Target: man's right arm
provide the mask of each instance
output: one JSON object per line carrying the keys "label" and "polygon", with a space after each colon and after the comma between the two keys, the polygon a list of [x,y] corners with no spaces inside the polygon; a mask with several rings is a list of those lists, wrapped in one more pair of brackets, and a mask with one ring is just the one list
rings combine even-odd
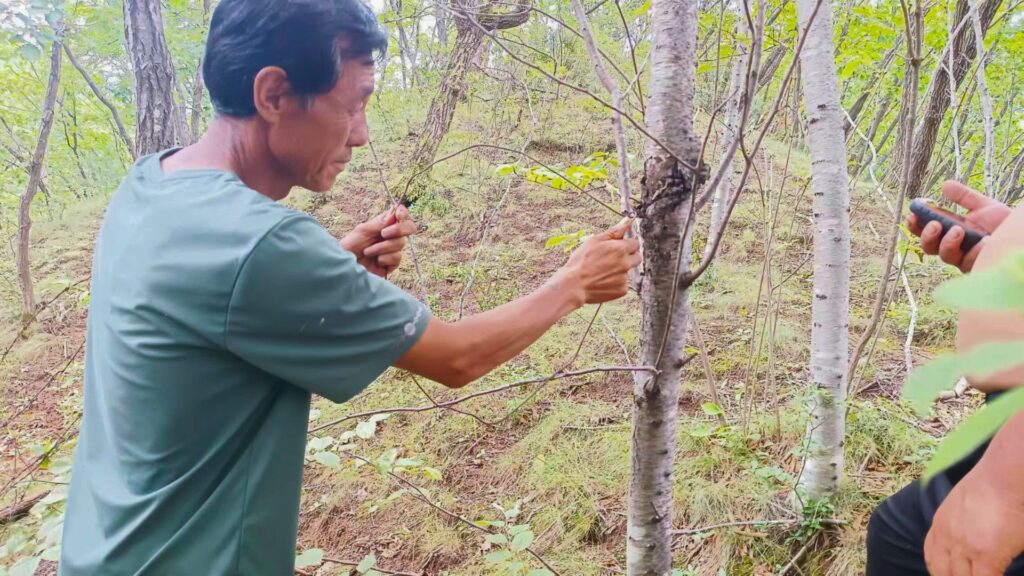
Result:
{"label": "man's right arm", "polygon": [[542,286],[531,294],[491,310],[449,324],[433,317],[420,339],[396,362],[396,366],[451,387],[461,387],[484,375],[523,351],[562,318],[585,304],[605,302],[625,296],[627,289],[627,272],[640,263],[639,244],[635,239],[621,239],[630,222],[624,222],[614,228],[587,240],[575,251],[567,264]]}

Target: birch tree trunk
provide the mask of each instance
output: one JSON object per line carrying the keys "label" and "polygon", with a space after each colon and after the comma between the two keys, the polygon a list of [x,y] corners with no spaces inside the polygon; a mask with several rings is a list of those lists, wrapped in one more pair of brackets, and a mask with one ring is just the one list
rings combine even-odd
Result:
{"label": "birch tree trunk", "polygon": [[29,167],[29,179],[25,192],[20,199],[18,215],[18,245],[16,263],[22,298],[22,321],[27,323],[36,313],[36,302],[31,274],[30,249],[31,215],[31,204],[40,187],[48,141],[54,118],[54,111],[60,79],[62,60],[62,43],[55,39],[51,47],[50,72],[47,83],[47,87],[42,109],[39,134]]}
{"label": "birch tree trunk", "polygon": [[[672,488],[679,382],[689,321],[688,290],[679,288],[678,273],[689,272],[691,247],[689,233],[684,234],[694,198],[695,175],[681,166],[654,142],[647,140],[642,198],[646,211],[640,222],[645,268],[641,292],[643,306],[641,364],[657,367],[658,374],[641,374],[635,378],[632,441],[632,473],[628,499],[627,540],[627,574],[631,576],[661,576],[671,573]],[[697,166],[700,144],[693,130],[693,104],[695,89],[695,53],[697,38],[697,4],[691,0],[653,0],[651,11],[653,32],[649,90],[645,121],[647,129],[686,162]]]}
{"label": "birch tree trunk", "polygon": [[850,239],[849,234],[849,195],[845,138],[845,119],[839,99],[832,38],[832,17],[828,0],[797,0],[797,10],[801,28],[807,30],[807,39],[800,55],[807,122],[807,136],[812,162],[812,180],[814,223],[814,256],[811,355],[811,375],[814,388],[806,460],[798,485],[809,498],[818,499],[831,495],[837,489],[842,471],[845,430],[845,402],[847,377]]}
{"label": "birch tree trunk", "polygon": [[136,156],[142,156],[181,144],[187,136],[181,131],[186,124],[183,111],[174,101],[175,77],[171,60],[164,36],[161,0],[125,0],[123,6],[127,47],[131,57],[135,79],[136,114]]}

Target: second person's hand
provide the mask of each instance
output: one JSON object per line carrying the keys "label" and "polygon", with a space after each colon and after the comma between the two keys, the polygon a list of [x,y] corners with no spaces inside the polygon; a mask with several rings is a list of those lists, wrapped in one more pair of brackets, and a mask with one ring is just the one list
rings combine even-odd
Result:
{"label": "second person's hand", "polygon": [[[955,226],[943,236],[941,224],[933,221],[923,228],[919,224],[917,216],[912,214],[908,217],[907,224],[910,231],[921,238],[921,247],[926,254],[937,255],[946,263],[956,266],[965,272],[970,271],[985,244],[984,239],[965,254],[960,249],[965,236],[965,230],[960,226]],[[949,216],[972,229],[990,234],[994,232],[1010,213],[1011,209],[1001,202],[985,196],[956,181],[946,181],[942,187],[943,196],[948,200],[968,210],[968,214],[964,218],[953,214]]]}

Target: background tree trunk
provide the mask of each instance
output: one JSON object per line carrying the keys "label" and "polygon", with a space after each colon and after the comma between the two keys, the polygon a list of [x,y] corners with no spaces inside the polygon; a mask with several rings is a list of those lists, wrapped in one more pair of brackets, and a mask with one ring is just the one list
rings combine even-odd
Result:
{"label": "background tree trunk", "polygon": [[[911,160],[909,198],[916,198],[922,194],[922,185],[926,180],[928,169],[940,126],[950,103],[949,76],[945,69],[950,58],[943,53],[936,64],[928,91],[928,100],[925,106],[921,123],[915,132],[914,140],[915,144]],[[960,87],[977,53],[973,27],[970,21],[970,0],[958,0],[952,23],[961,30],[954,36],[952,44],[944,49],[953,53],[953,73],[956,85]],[[987,32],[1003,0],[986,0],[979,8],[979,17],[983,35]]]}
{"label": "background tree trunk", "polygon": [[[479,8],[464,5],[467,0],[453,0],[453,5],[456,9],[456,40],[437,95],[431,102],[420,141],[412,157],[412,174],[416,174],[425,169],[434,159],[444,137],[450,127],[457,104],[466,87],[466,77],[473,62],[477,61],[486,43],[484,30],[501,30],[517,27],[529,19],[530,11],[523,4],[512,12],[504,14],[490,14]],[[477,19],[476,23],[468,19],[470,14]]]}
{"label": "background tree trunk", "polygon": [[799,480],[799,487],[809,498],[818,499],[831,495],[837,489],[842,471],[845,433],[845,404],[848,356],[849,265],[850,261],[849,194],[845,140],[845,118],[839,99],[832,39],[832,16],[828,0],[797,0],[797,11],[801,29],[807,29],[807,39],[800,57],[803,71],[803,89],[807,119],[807,135],[812,161],[812,180],[814,223],[814,256],[811,351],[811,376],[814,387],[805,464]]}
{"label": "background tree trunk", "polygon": [[[660,372],[655,375],[643,373],[635,377],[632,444],[632,472],[629,494],[627,528],[627,573],[631,576],[661,576],[671,572],[672,484],[680,377],[689,322],[688,290],[679,288],[679,275],[689,271],[691,250],[689,233],[683,234],[694,199],[695,178],[651,140],[647,140],[642,200],[648,211],[640,222],[645,266],[641,294],[643,305],[641,364],[655,366]],[[653,35],[646,128],[684,160],[697,166],[700,144],[693,130],[693,103],[695,91],[695,52],[697,40],[697,4],[689,0],[655,0],[652,5]]]}
{"label": "background tree trunk", "polygon": [[22,297],[22,321],[27,322],[35,315],[36,303],[31,273],[30,250],[31,214],[31,205],[42,181],[42,176],[49,135],[53,124],[55,104],[60,80],[62,57],[62,43],[56,39],[51,48],[50,70],[45,98],[43,104],[39,133],[29,168],[29,178],[26,190],[19,203],[18,220],[18,246],[16,262]]}
{"label": "background tree trunk", "polygon": [[[738,136],[738,128],[740,103],[744,90],[744,77],[746,70],[747,56],[746,47],[742,40],[746,25],[746,19],[741,15],[737,18],[736,31],[736,53],[733,57],[728,96],[728,101],[726,105],[724,135],[722,142],[722,150],[728,150],[733,142]],[[732,191],[731,184],[734,169],[730,166],[716,188],[712,204],[710,227],[708,237],[715,238],[724,223],[729,198]]]}
{"label": "background tree trunk", "polygon": [[[198,60],[193,86],[193,91],[191,101],[190,142],[197,142],[202,132],[203,103],[204,87],[202,73],[203,64],[205,55]],[[203,0],[203,23],[204,29],[209,27],[210,16],[211,0]]]}
{"label": "background tree trunk", "polygon": [[175,76],[163,29],[162,7],[159,0],[124,0],[125,35],[135,75],[136,123],[136,156],[142,156],[182,144],[187,135],[179,132],[186,125],[183,112],[174,100]]}

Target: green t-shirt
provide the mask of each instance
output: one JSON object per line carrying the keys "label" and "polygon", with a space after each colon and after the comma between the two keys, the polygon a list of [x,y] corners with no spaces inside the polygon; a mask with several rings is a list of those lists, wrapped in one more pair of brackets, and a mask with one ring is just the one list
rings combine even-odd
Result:
{"label": "green t-shirt", "polygon": [[168,153],[140,158],[110,203],[95,248],[87,338],[83,424],[75,455],[65,522],[60,573],[66,575],[290,575],[293,571],[302,472],[311,392],[341,403],[364,389],[416,341],[429,321],[429,311],[407,293],[367,271],[313,219],[247,188],[234,174],[213,170],[162,171],[159,160]]}

